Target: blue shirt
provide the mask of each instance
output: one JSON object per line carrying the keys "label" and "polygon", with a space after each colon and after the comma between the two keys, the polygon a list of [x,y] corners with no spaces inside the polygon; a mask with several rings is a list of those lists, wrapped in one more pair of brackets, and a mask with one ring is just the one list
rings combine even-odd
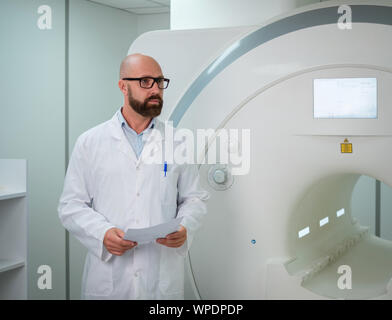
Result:
{"label": "blue shirt", "polygon": [[134,151],[137,157],[138,158],[139,158],[144,146],[145,142],[144,138],[143,137],[147,133],[154,128],[155,120],[155,118],[152,119],[148,127],[140,133],[138,135],[135,130],[130,127],[124,118],[121,111],[123,109],[121,108],[117,111],[117,115],[124,133],[127,139]]}

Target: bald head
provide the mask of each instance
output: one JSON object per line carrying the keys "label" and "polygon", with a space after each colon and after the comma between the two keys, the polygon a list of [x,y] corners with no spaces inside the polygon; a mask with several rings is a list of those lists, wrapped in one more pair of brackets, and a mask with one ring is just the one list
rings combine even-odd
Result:
{"label": "bald head", "polygon": [[[154,80],[151,87],[142,87],[142,83],[140,79],[145,78],[148,80],[148,78],[163,78],[161,67],[153,57],[140,54],[132,54],[125,57],[121,64],[118,85],[124,96],[124,106],[123,110],[128,117],[127,122],[132,116],[132,112],[134,116],[137,114],[143,117],[144,121],[160,115],[163,104],[163,88],[160,88],[158,82]],[[124,78],[137,78],[135,79],[121,80]]]}
{"label": "bald head", "polygon": [[146,76],[143,73],[149,70],[154,70],[157,72],[162,73],[160,66],[156,60],[149,56],[137,53],[138,54],[132,54],[125,57],[122,62],[120,68],[120,73],[119,75],[120,79],[127,77]]}

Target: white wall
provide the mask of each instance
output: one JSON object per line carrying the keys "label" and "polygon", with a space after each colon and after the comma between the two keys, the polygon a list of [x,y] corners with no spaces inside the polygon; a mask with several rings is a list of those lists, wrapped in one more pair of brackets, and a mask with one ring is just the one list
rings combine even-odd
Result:
{"label": "white wall", "polygon": [[382,182],[381,181],[380,200],[380,236],[384,239],[392,241],[392,186],[387,185]]}
{"label": "white wall", "polygon": [[164,13],[160,14],[137,15],[137,34],[140,35],[146,32],[154,30],[166,30],[170,29],[170,14],[168,13]]}
{"label": "white wall", "polygon": [[240,0],[171,0],[171,30],[186,29],[211,28],[255,25],[259,24],[277,15],[283,14],[303,5],[320,2],[319,0]]}
{"label": "white wall", "polygon": [[352,214],[353,218],[357,220],[360,225],[369,227],[369,233],[374,235],[376,231],[376,183],[375,179],[368,176],[363,175],[359,179],[353,191],[352,198]]}
{"label": "white wall", "polygon": [[[1,0],[0,5],[0,34],[1,44],[0,57],[1,69],[0,90],[0,158],[18,158],[27,159],[28,227],[28,297],[38,299],[65,299],[65,231],[57,216],[56,209],[58,202],[58,195],[62,188],[65,166],[65,125],[64,121],[65,107],[65,43],[64,39],[65,29],[64,1],[48,0],[44,2],[52,9],[52,30],[40,30],[36,24],[40,16],[36,11],[44,3],[40,0]],[[39,275],[36,271],[40,265],[49,265],[52,269],[52,290],[40,290],[37,285]]]}
{"label": "white wall", "polygon": [[379,230],[380,234],[378,235],[383,239],[392,241],[392,186],[385,185],[382,181],[380,184],[379,199],[377,199],[376,186],[376,180],[363,174],[358,181],[353,191],[352,200],[352,216],[357,220],[360,225],[369,227],[369,233],[375,235],[376,235],[376,214],[377,201],[379,208],[379,216],[380,221]]}

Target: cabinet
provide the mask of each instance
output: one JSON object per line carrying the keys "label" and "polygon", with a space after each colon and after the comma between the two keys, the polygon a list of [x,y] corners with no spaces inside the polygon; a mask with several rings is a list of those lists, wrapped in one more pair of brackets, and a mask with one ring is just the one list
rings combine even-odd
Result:
{"label": "cabinet", "polygon": [[26,160],[22,159],[0,159],[0,300],[9,299],[27,299],[27,213]]}

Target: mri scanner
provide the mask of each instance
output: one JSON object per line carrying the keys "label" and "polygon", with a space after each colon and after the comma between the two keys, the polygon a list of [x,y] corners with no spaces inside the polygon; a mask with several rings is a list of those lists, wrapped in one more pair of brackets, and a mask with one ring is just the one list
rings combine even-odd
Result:
{"label": "mri scanner", "polygon": [[[170,87],[165,92],[165,104],[161,119],[173,121],[175,127],[195,130],[201,128],[250,130],[250,166],[248,174],[232,175],[233,165],[220,163],[199,165],[201,183],[210,193],[208,213],[188,255],[188,277],[187,282],[188,298],[215,299],[392,299],[392,242],[373,235],[353,217],[352,192],[360,176],[368,175],[392,187],[392,4],[387,2],[350,3],[352,22],[351,29],[339,27],[339,3],[329,1],[303,8],[275,18],[261,25],[244,27],[150,32],[142,35],[131,45],[128,54],[139,52],[152,56],[161,64],[165,76],[171,79]],[[238,138],[238,149],[242,148],[243,139]]]}

